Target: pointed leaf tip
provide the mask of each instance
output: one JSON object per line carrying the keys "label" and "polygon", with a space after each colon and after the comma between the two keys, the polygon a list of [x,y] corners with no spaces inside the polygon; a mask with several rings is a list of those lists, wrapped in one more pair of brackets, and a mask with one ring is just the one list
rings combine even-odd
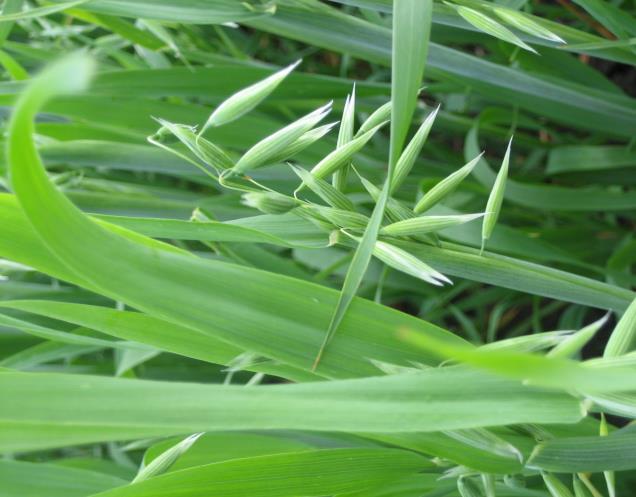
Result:
{"label": "pointed leaf tip", "polygon": [[199,135],[202,135],[205,131],[211,127],[217,127],[226,124],[239,118],[253,109],[272,93],[285,78],[301,63],[302,59],[297,60],[297,61],[260,81],[241,90],[235,93],[220,104],[212,113],[200,131]]}
{"label": "pointed leaf tip", "polygon": [[536,54],[536,50],[527,44],[511,31],[497,21],[485,14],[472,8],[461,6],[454,6],[461,17],[470,24],[480,30],[494,37],[515,45]]}
{"label": "pointed leaf tip", "polygon": [[511,146],[513,138],[511,137],[507,147],[503,161],[494,183],[493,187],[489,196],[482,225],[482,243],[481,252],[483,252],[485,246],[485,242],[489,239],[493,232],[500,212],[504,196],[506,179],[508,174]]}

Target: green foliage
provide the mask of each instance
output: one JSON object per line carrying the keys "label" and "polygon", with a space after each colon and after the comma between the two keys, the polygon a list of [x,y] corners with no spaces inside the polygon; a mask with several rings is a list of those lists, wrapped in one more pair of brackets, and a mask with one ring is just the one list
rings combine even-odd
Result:
{"label": "green foliage", "polygon": [[636,494],[636,382],[635,173],[636,105],[630,85],[636,67],[634,2],[487,2],[480,0],[231,0],[6,1],[0,9],[0,95],[5,156],[0,162],[0,489],[1,497],[285,496],[400,497],[628,497]]}

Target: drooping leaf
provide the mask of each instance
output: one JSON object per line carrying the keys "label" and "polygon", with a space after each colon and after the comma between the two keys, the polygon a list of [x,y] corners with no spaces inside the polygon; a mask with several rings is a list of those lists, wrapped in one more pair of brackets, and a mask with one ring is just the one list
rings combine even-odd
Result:
{"label": "drooping leaf", "polygon": [[[116,234],[98,225],[75,208],[47,179],[31,140],[33,115],[40,104],[57,92],[87,83],[85,79],[68,80],[66,75],[72,73],[78,78],[87,76],[91,64],[79,55],[62,61],[41,75],[23,96],[13,115],[9,145],[9,159],[14,187],[23,209],[39,235],[43,237],[54,257],[65,263],[64,273],[82,284],[87,280],[91,288],[159,318],[211,335],[250,351],[302,368],[309,368],[336,297],[332,290],[302,281],[217,261],[205,260],[170,249],[124,230]],[[362,359],[353,370],[349,361],[340,362],[335,353],[321,368],[321,374],[329,376],[335,361],[355,375],[378,370],[370,363]],[[363,330],[368,327],[357,325],[353,315],[342,331],[343,339],[354,329]],[[377,323],[367,311],[355,311],[359,318]],[[215,294],[214,310],[215,320],[210,320],[210,297]],[[413,318],[415,328],[425,327],[440,331],[434,327]],[[287,334],[288,325],[306,331],[292,335]],[[90,240],[91,250],[86,244],[78,245],[77,240]],[[296,306],[291,303],[296,299],[303,304]],[[370,305],[359,301],[355,307]],[[233,281],[229,288],[226,281]],[[385,312],[394,312],[380,307]]]}

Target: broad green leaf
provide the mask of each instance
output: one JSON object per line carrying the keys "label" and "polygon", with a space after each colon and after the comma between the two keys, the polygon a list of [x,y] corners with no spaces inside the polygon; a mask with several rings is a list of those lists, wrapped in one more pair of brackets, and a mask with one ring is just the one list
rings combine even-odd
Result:
{"label": "broad green leaf", "polygon": [[[90,305],[50,301],[3,301],[1,306],[20,310],[68,322],[104,333],[130,342],[113,342],[75,335],[51,336],[51,339],[94,346],[130,348],[134,350],[140,350],[139,344],[143,343],[157,349],[208,362],[220,364],[228,364],[245,350],[208,335],[199,333],[194,330],[150,316],[140,313]],[[266,372],[295,380],[312,379],[311,375],[268,361],[260,360],[253,364],[247,365],[246,369]],[[7,321],[11,326],[29,326],[29,331],[35,326],[28,322],[13,324]]]}
{"label": "broad green leaf", "polygon": [[[260,433],[238,432],[220,432],[203,434],[188,450],[179,457],[168,470],[172,472],[192,467],[234,459],[292,452],[300,452],[317,447],[309,441],[303,441],[302,433],[297,436],[288,434],[272,433]],[[179,437],[163,440],[149,447],[144,456],[144,464],[151,464],[154,460],[181,440]]]}
{"label": "broad green leaf", "polygon": [[393,5],[393,31],[391,68],[392,72],[391,103],[391,139],[389,159],[389,171],[390,177],[395,174],[395,168],[403,149],[407,134],[416,105],[417,97],[421,85],[428,54],[430,30],[432,19],[432,2],[421,2],[413,0],[396,0]]}
{"label": "broad green leaf", "polygon": [[447,360],[456,360],[507,377],[514,378],[529,384],[560,390],[583,393],[624,392],[636,389],[636,368],[632,367],[610,366],[602,368],[594,367],[570,360],[525,353],[478,348],[468,345],[456,346],[439,343],[429,337],[412,335],[405,329],[402,336],[412,344],[430,352],[436,352]]}
{"label": "broad green leaf", "polygon": [[[423,247],[418,244],[408,244],[403,248],[425,259],[437,269],[449,275],[454,275],[535,294],[607,309],[624,310],[634,298],[633,292],[576,275],[508,257],[490,254],[486,257],[479,257],[478,252],[443,243],[443,248]],[[108,221],[117,223],[148,235],[163,238],[274,243],[283,246],[327,246],[327,239],[309,223],[296,216],[285,215],[277,217],[259,216],[236,221],[231,224],[221,223],[193,223],[175,220],[136,220],[131,218],[109,217]],[[0,237],[0,245],[3,255],[66,280],[78,281],[69,274],[68,268],[56,261],[38,238],[22,213],[18,210],[13,197],[0,195],[0,212],[6,237]]]}
{"label": "broad green leaf", "polygon": [[437,475],[421,473],[421,474],[412,475],[386,484],[376,486],[375,488],[353,493],[346,496],[349,497],[386,497],[390,496],[399,497],[414,497],[421,494],[421,492],[436,491],[444,492],[445,491],[450,491],[450,482],[437,482]]}
{"label": "broad green leaf", "polygon": [[[131,237],[126,230],[113,233],[96,224],[79,211],[49,183],[32,143],[32,115],[51,93],[70,87],[65,74],[71,73],[79,76],[90,67],[85,59],[77,56],[61,62],[43,74],[24,95],[14,113],[11,130],[9,152],[13,185],[23,208],[38,234],[45,239],[49,249],[65,266],[65,273],[90,283],[90,288],[156,317],[211,335],[249,351],[279,360],[296,367],[309,368],[327,323],[329,313],[336,301],[336,293],[332,290],[289,278],[218,261],[202,259],[150,243],[142,236]],[[358,367],[339,359],[340,353],[335,353],[321,368],[322,375],[342,374],[333,369],[336,363],[354,376],[368,374],[378,370],[366,358],[358,360]],[[369,326],[359,323],[358,318],[373,324],[374,333],[383,333],[372,313],[362,309],[353,313],[342,329],[343,341],[352,330],[368,333]],[[385,321],[387,327],[395,325],[399,320],[413,321],[413,329],[425,329],[454,338],[431,325],[382,307],[358,300],[355,307],[372,305],[379,312],[390,312],[394,317]],[[345,346],[352,354],[356,347]],[[297,332],[287,333],[291,326]],[[209,320],[212,311],[216,319]],[[79,246],[77,240],[86,241]]]}
{"label": "broad green leaf", "polygon": [[570,145],[568,146],[556,147],[550,151],[548,158],[547,172],[551,174],[571,173],[587,171],[610,171],[614,169],[633,167],[636,159],[636,153],[628,148],[623,146],[594,146]]}
{"label": "broad green leaf", "polygon": [[116,477],[96,472],[66,467],[55,464],[37,463],[23,461],[1,460],[0,465],[0,481],[2,481],[2,497],[83,497],[127,484],[126,481]]}
{"label": "broad green leaf", "polygon": [[[514,68],[490,62],[436,43],[430,43],[430,51],[427,63],[431,77],[451,77],[492,100],[518,106],[533,113],[575,126],[630,138],[636,131],[636,112],[630,99],[621,99],[621,103],[611,99],[605,91],[602,95],[587,88],[572,88],[563,80],[545,79]],[[249,21],[249,26],[332,50],[348,53],[371,62],[389,65],[391,33],[389,29],[345,14],[335,9],[283,6],[279,6],[275,16]],[[358,33],[352,40],[351,32]],[[563,34],[564,39],[571,40]],[[560,25],[553,23],[551,27]]]}
{"label": "broad green leaf", "polygon": [[[82,312],[80,306],[76,315],[70,314],[65,318],[63,313],[60,318],[69,320],[95,318],[93,322],[87,322],[86,326],[117,336],[118,330],[131,334],[133,330],[126,332],[128,319],[140,320],[138,333],[121,336],[133,340],[153,340],[150,345],[184,355],[210,361],[224,363],[244,350],[231,345],[225,359],[213,353],[227,348],[229,344],[224,347],[216,334],[221,328],[211,328],[208,315],[201,343],[188,335],[188,328],[166,321],[160,326],[159,322],[152,323],[152,319],[144,326],[144,315],[136,314],[130,318],[122,316],[120,321],[114,318],[120,315],[113,309],[89,308]],[[351,315],[354,320],[352,325],[345,323],[342,330],[342,338],[333,342],[333,355],[346,354],[342,364],[352,374],[355,369],[360,368],[360,374],[371,373],[378,370],[366,359],[372,357],[394,363],[401,363],[400,356],[407,360],[425,360],[423,356],[409,352],[409,348],[397,341],[391,331],[390,323],[398,319],[404,324],[403,318],[411,321],[407,316],[388,310],[391,317],[382,317],[387,310],[374,305],[375,311],[371,311],[363,301],[359,301],[363,306],[358,316],[358,311]],[[13,208],[0,210],[6,237],[1,237],[2,252],[11,258],[25,262],[59,278],[72,281],[84,285],[88,284],[78,278],[43,246],[41,241],[26,220],[21,212],[15,210],[15,204],[7,203]],[[185,239],[220,239],[206,234],[205,226],[200,226],[204,231],[203,235],[197,233],[197,223],[185,222],[184,231],[178,221],[170,222],[159,219],[153,228],[155,237],[181,237]],[[310,300],[317,295],[322,303],[318,308],[323,321],[327,320],[331,307],[331,302],[335,302],[335,292],[329,291],[324,295],[320,287],[314,286],[311,293],[307,293],[303,299]],[[243,222],[243,226],[228,225],[244,230],[247,235],[254,232],[248,219]],[[323,330],[318,322],[309,327],[309,333],[315,333],[318,340]],[[147,334],[153,327],[171,332],[167,337],[162,338],[162,334]],[[264,332],[263,324],[267,321],[262,321],[254,328],[255,338]],[[294,286],[290,294],[282,300],[288,301],[298,294],[299,287]],[[313,353],[313,342],[309,341],[306,346],[309,361]],[[110,328],[99,324],[99,309],[104,313],[103,319],[106,324],[110,323]],[[362,352],[360,340],[364,343],[368,340],[368,351]],[[283,226],[288,227],[293,220],[282,218]],[[242,299],[248,298],[249,293],[242,287]],[[352,331],[356,337],[350,344],[348,337]],[[419,321],[412,321],[412,327],[422,326]],[[209,292],[212,286],[207,282],[204,293]],[[246,348],[253,350],[257,342],[253,342]],[[10,196],[0,197],[0,200],[13,200]],[[270,226],[272,222],[266,215],[265,223]],[[232,235],[235,238],[219,238],[223,240],[241,240]],[[266,238],[260,238],[262,242],[272,243]],[[263,288],[271,288],[271,282],[266,284]],[[279,344],[276,348],[281,346],[277,338],[272,340]],[[430,326],[429,330],[438,330],[438,328]],[[263,298],[259,291],[258,300]],[[240,325],[247,326],[248,320]],[[52,312],[48,306],[45,312]],[[238,277],[234,274],[232,282]],[[236,315],[231,318],[236,322]],[[209,343],[209,339],[217,343]],[[359,364],[352,369],[354,363]],[[278,234],[278,229],[272,233]],[[223,292],[227,291],[224,285]],[[371,326],[366,322],[375,324]],[[212,329],[218,330],[211,333]]]}
{"label": "broad green leaf", "polygon": [[575,2],[581,6],[603,25],[620,38],[631,35],[636,35],[636,21],[633,16],[625,15],[617,6],[597,0],[575,0]]}
{"label": "broad green leaf", "polygon": [[[444,26],[451,26],[455,28],[469,30],[476,30],[473,26],[462,20],[456,12],[455,8],[448,5],[440,4],[434,4],[434,12],[433,23]],[[544,18],[534,16],[524,12],[523,15],[528,22],[540,29],[561,33],[562,36],[575,38],[593,36],[583,32]],[[383,12],[391,12],[391,0],[330,0],[333,2],[348,5],[353,5]],[[521,14],[523,13],[511,9],[520,6],[521,2],[505,2],[505,4],[496,4],[496,7],[485,1],[478,1],[462,2],[491,10],[504,9],[498,5],[507,5],[506,11]],[[592,2],[583,2],[582,0],[581,4],[592,5]],[[537,37],[540,33],[532,33]],[[593,2],[599,4],[602,2]]]}
{"label": "broad green leaf", "polygon": [[[94,0],[64,13],[20,22],[2,49],[34,78],[11,82],[11,62],[7,59],[0,97],[7,118],[2,141],[9,154],[1,163],[0,193],[0,375],[25,375],[0,387],[10,406],[0,409],[0,451],[18,460],[41,461],[133,479],[143,450],[152,447],[142,466],[192,433],[212,429],[208,444],[189,450],[159,478],[202,466],[250,457],[253,466],[263,457],[321,448],[396,449],[425,455],[416,471],[343,492],[350,497],[417,497],[455,492],[458,478],[476,483],[481,494],[517,497],[548,494],[539,472],[554,472],[568,488],[576,471],[526,463],[535,446],[564,440],[630,436],[630,426],[600,437],[598,416],[636,417],[635,352],[577,361],[568,359],[597,351],[601,334],[586,326],[592,308],[624,313],[634,301],[630,230],[635,199],[629,157],[636,113],[605,62],[589,64],[563,50],[618,62],[635,62],[628,34],[594,49],[575,47],[580,42],[599,44],[600,37],[582,32],[605,29],[594,21],[561,25],[538,16],[562,18],[563,5],[457,1],[506,25],[525,43],[544,47],[541,58],[506,46],[466,22],[451,5],[430,2],[435,28],[427,57],[426,93],[408,120],[403,146],[416,136],[427,110],[442,102],[446,108],[436,116],[437,135],[415,161],[396,198],[390,198],[392,173],[381,188],[392,152],[387,133],[379,133],[342,166],[355,170],[365,190],[350,181],[342,192],[307,172],[347,139],[362,136],[366,125],[391,121],[393,102],[387,105],[391,36],[408,40],[412,30],[392,30],[394,0],[209,1],[199,18],[227,15],[224,24],[189,26],[199,1],[137,0],[117,3],[132,19],[91,11],[91,3],[115,5],[111,0]],[[461,166],[461,138],[467,131],[465,155],[473,159],[484,143],[498,144],[515,131],[517,179],[506,180],[506,213],[480,256],[481,223],[453,223],[432,236],[426,230],[483,208],[497,176],[482,157],[475,162],[474,175],[418,219],[411,202]],[[339,139],[325,134],[337,123],[313,126],[284,147],[259,154],[247,175],[227,172],[250,147],[332,98],[341,108],[356,79],[355,118],[364,124],[355,134],[350,97]],[[351,302],[316,372],[311,365],[340,297],[337,292],[365,227],[377,224],[373,250],[380,227],[408,226],[415,218],[423,232],[380,235],[390,257],[358,266]],[[309,72],[291,74],[253,111],[197,140],[196,127],[226,98],[302,56]],[[58,73],[44,67],[71,46],[93,54],[98,67],[95,82],[81,94],[73,81],[84,72],[69,63]],[[591,469],[574,478],[576,497],[603,497],[603,473],[617,472],[616,493],[630,493],[631,470]],[[494,12],[506,6],[569,43],[564,46],[513,27]],[[407,274],[448,275],[456,286],[435,288]],[[133,15],[151,5],[158,11],[171,6],[169,21]],[[419,317],[467,334],[475,347]],[[292,197],[303,175],[313,180],[308,192]],[[186,474],[178,491],[202,493],[186,486],[201,475]],[[295,174],[282,164],[291,156],[302,172]],[[404,338],[412,333],[429,344],[418,347]],[[270,492],[264,472],[259,478],[263,492]],[[0,38],[13,23],[0,21]],[[552,154],[563,170],[551,171]],[[245,488],[216,492],[243,495]],[[417,50],[402,50],[404,61]],[[623,4],[612,11],[631,13]],[[377,304],[354,297],[359,292]]]}
{"label": "broad green leaf", "polygon": [[23,451],[97,442],[167,436],[204,431],[292,429],[296,430],[395,433],[403,432],[451,430],[520,423],[576,423],[584,416],[581,403],[569,395],[523,385],[519,381],[505,379],[471,369],[455,368],[432,368],[423,372],[362,379],[265,386],[240,386],[134,380],[82,375],[43,373],[4,373],[0,375],[0,391],[13,400],[0,412],[0,449],[4,451]]}
{"label": "broad green leaf", "polygon": [[297,495],[317,496],[340,494],[371,488],[407,475],[417,473],[424,461],[422,457],[406,451],[383,449],[335,449],[292,453],[242,459],[195,467],[171,473],[139,483],[97,494],[101,497],[140,497],[180,495],[184,497],[206,495],[270,497],[293,497]]}
{"label": "broad green leaf", "polygon": [[634,469],[636,465],[636,436],[632,433],[623,434],[617,432],[609,436],[583,437],[566,438],[549,440],[538,445],[527,465],[533,467],[541,467],[547,470],[557,472],[581,472],[618,471]]}
{"label": "broad green leaf", "polygon": [[[254,82],[265,78],[273,73],[278,66],[265,66],[261,63],[243,62],[225,58],[215,62],[211,67],[194,66],[190,68],[177,66],[165,69],[138,69],[123,71],[107,70],[96,75],[92,91],[96,94],[114,97],[161,98],[176,96],[187,98],[200,98],[205,95],[205,100],[219,104],[230,95],[235,93]],[[306,101],[310,100],[318,102],[331,99],[343,99],[351,92],[352,80],[302,72],[293,72],[286,77],[284,85],[280,86],[261,104],[266,108],[282,104],[290,104],[301,109],[308,109]],[[356,81],[356,92],[359,97],[387,97],[391,88],[385,83]],[[195,118],[205,121],[209,115],[205,107],[199,107]],[[21,88],[2,84],[4,93],[17,93]],[[252,116],[245,115],[239,128],[243,129]],[[151,87],[145,84],[150,77],[156,83]],[[215,135],[222,132],[215,129]]]}
{"label": "broad green leaf", "polygon": [[[104,140],[75,140],[71,141],[59,141],[43,144],[39,147],[39,151],[46,164],[65,164],[70,167],[82,167],[86,168],[95,167],[106,167],[112,170],[137,171],[145,171],[177,176],[194,175],[202,176],[204,174],[193,168],[191,162],[178,158],[174,155],[152,146],[135,144]],[[181,136],[188,139],[190,129],[181,126],[176,128]]]}
{"label": "broad green leaf", "polygon": [[[272,5],[267,3],[260,3],[252,1],[238,2],[231,0],[215,0],[207,1],[203,4],[191,1],[177,4],[172,0],[91,0],[84,8],[94,12],[126,17],[130,17],[162,20],[172,22],[198,23],[205,24],[219,24],[227,22],[241,21],[273,13]],[[53,0],[57,3],[63,2],[65,0]]]}

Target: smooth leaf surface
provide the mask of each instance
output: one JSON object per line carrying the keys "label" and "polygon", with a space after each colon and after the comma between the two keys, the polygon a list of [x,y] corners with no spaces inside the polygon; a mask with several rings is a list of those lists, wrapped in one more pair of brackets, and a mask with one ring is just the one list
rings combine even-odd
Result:
{"label": "smooth leaf surface", "polygon": [[[312,451],[243,459],[202,466],[171,473],[133,485],[119,488],[98,494],[100,497],[186,496],[212,495],[270,497],[296,496],[300,491],[304,495],[317,497],[328,494],[345,493],[372,487],[382,482],[417,472],[422,464],[422,458],[410,452],[384,449],[366,450],[343,450]],[[268,484],[263,484],[264,478]]]}
{"label": "smooth leaf surface", "polygon": [[193,383],[159,382],[87,376],[6,372],[0,375],[0,390],[12,401],[0,412],[0,449],[6,451],[22,451],[101,441],[157,437],[205,431],[290,429],[322,431],[403,432],[448,430],[528,422],[547,423],[575,423],[583,417],[581,403],[568,395],[525,386],[517,382],[463,368],[442,368],[419,373],[353,380],[286,385],[255,386],[199,385]]}

